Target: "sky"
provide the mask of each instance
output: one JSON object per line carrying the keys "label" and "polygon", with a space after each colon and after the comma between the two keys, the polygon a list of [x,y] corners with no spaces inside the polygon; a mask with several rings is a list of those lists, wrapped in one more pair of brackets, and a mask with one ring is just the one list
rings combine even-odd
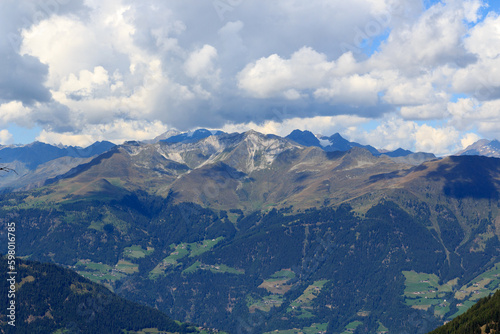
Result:
{"label": "sky", "polygon": [[401,148],[444,155],[454,153],[480,139],[500,139],[500,8],[498,1],[462,0],[431,1],[411,0],[182,0],[1,0],[0,8],[0,144],[27,143],[35,140],[55,144],[86,146],[98,140],[108,140],[118,144],[124,141],[150,139],[170,129],[185,131],[201,128],[218,129],[228,132],[256,131],[284,136],[296,128],[327,136],[338,132],[347,139],[385,149]]}

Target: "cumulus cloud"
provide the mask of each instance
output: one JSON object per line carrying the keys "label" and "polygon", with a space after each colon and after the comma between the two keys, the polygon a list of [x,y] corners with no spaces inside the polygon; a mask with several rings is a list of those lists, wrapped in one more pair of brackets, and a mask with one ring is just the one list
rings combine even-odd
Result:
{"label": "cumulus cloud", "polygon": [[[452,0],[434,2],[426,9],[420,0],[354,0],[349,2],[325,0],[233,1],[220,8],[220,2],[202,2],[194,6],[181,2],[150,0],[69,1],[57,0],[41,3],[25,0],[5,0],[0,3],[0,54],[5,61],[0,66],[0,121],[3,125],[38,126],[44,129],[39,138],[49,141],[85,142],[96,139],[126,140],[146,137],[140,126],[153,131],[174,127],[183,130],[199,127],[244,129],[251,127],[267,132],[285,134],[294,127],[329,134],[336,130],[376,146],[385,138],[393,145],[416,149],[435,148],[436,152],[451,152],[454,140],[458,146],[475,138],[474,131],[483,136],[492,136],[500,127],[495,112],[500,98],[499,15],[491,11],[483,17],[487,3],[479,0]],[[377,122],[379,126],[369,133],[359,129],[367,122]],[[442,125],[438,127],[421,123],[440,119]],[[275,117],[275,108],[286,108],[287,112]]]}
{"label": "cumulus cloud", "polygon": [[217,50],[213,46],[209,45],[204,45],[201,49],[193,51],[188,57],[184,65],[186,73],[189,77],[196,78],[203,78],[212,75],[215,70],[214,67],[214,61],[217,57]]}
{"label": "cumulus cloud", "polygon": [[465,149],[476,142],[481,139],[477,134],[473,133],[466,133],[461,140],[462,149]]}
{"label": "cumulus cloud", "polygon": [[24,106],[20,101],[11,101],[11,102],[0,104],[0,124],[5,127],[10,123],[14,123],[19,126],[24,127],[30,127],[34,125],[31,121],[32,115],[32,109]]}
{"label": "cumulus cloud", "polygon": [[377,67],[392,67],[396,66],[403,72],[413,74],[424,69],[437,67],[450,62],[457,63],[466,63],[474,60],[462,47],[462,37],[467,33],[467,27],[464,23],[465,19],[473,14],[469,10],[466,14],[464,6],[468,2],[460,1],[448,1],[434,4],[413,22],[402,24],[391,31],[389,38],[381,47],[380,52],[375,55],[372,60]]}
{"label": "cumulus cloud", "polygon": [[7,130],[3,129],[5,130],[0,130],[0,144],[3,145],[7,145],[12,143],[12,139],[13,137],[11,133]]}
{"label": "cumulus cloud", "polygon": [[357,129],[351,132],[349,138],[364,143],[368,143],[378,148],[390,150],[394,150],[400,147],[406,149],[419,152],[432,152],[439,156],[452,154],[463,148],[463,143],[468,142],[477,135],[470,133],[462,134],[454,128],[450,126],[445,126],[433,127],[426,124],[419,124],[413,121],[407,121],[396,115],[392,115],[384,118],[381,122],[375,129],[368,131],[360,131]]}
{"label": "cumulus cloud", "polygon": [[427,104],[415,106],[405,106],[401,108],[400,112],[401,116],[406,119],[410,119],[417,120],[417,119],[424,120],[439,119],[444,117],[447,113],[447,105],[445,104],[435,103],[437,104]]}
{"label": "cumulus cloud", "polygon": [[238,86],[253,96],[259,98],[267,98],[282,94],[294,90],[314,89],[324,85],[335,65],[333,62],[328,62],[326,55],[317,52],[309,47],[303,47],[292,55],[290,59],[282,59],[279,55],[275,54],[265,58],[260,59],[254,63],[247,65],[238,75]]}
{"label": "cumulus cloud", "polygon": [[224,131],[229,133],[234,132],[244,132],[252,129],[262,133],[283,136],[290,134],[293,130],[298,129],[308,130],[316,134],[330,135],[338,132],[345,133],[353,129],[362,124],[369,122],[369,118],[364,118],[357,116],[352,116],[343,115],[339,116],[320,116],[304,118],[292,118],[281,121],[275,120],[270,120],[260,123],[251,122],[235,124],[227,124],[221,129]]}
{"label": "cumulus cloud", "polygon": [[27,0],[6,0],[1,2],[0,7],[1,18],[0,23],[0,56],[2,60],[0,67],[0,100],[9,101],[19,101],[27,105],[32,105],[37,102],[48,102],[51,98],[50,90],[44,85],[48,77],[49,67],[36,57],[19,53],[22,42],[22,37],[19,32],[23,29],[27,28],[34,24],[50,19],[57,15],[63,15],[69,12],[78,12],[83,11],[83,1],[79,0],[69,2],[60,0],[49,3],[40,3]]}
{"label": "cumulus cloud", "polygon": [[72,145],[85,147],[97,141],[107,140],[117,144],[121,144],[126,141],[133,140],[146,140],[165,132],[169,129],[167,126],[158,121],[155,122],[116,120],[107,124],[93,125],[87,125],[79,133],[71,132],[55,132],[44,130],[39,135],[36,140],[57,145],[62,143],[68,145]]}

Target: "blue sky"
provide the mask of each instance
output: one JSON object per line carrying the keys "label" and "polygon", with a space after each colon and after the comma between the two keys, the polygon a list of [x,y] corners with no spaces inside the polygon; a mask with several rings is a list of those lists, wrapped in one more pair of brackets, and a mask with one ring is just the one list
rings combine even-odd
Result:
{"label": "blue sky", "polygon": [[460,0],[435,1],[407,0],[311,0],[307,2],[300,0],[219,0],[194,2],[150,0],[79,0],[75,1],[55,0],[46,5],[29,0],[3,0],[0,5],[0,54],[4,60],[0,66],[0,144],[27,143],[38,140],[50,143],[86,146],[97,140],[123,141],[150,139],[172,128],[185,131],[201,127],[239,132],[254,129],[261,132],[285,135],[297,128],[327,135],[338,132],[348,139],[386,149],[402,148],[439,154],[453,153],[481,138],[499,138],[500,115],[500,25],[498,1]]}

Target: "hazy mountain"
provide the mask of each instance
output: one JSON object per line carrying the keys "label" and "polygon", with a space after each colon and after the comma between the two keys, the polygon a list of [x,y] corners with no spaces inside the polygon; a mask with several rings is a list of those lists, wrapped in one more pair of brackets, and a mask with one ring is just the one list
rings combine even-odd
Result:
{"label": "hazy mountain", "polygon": [[373,154],[377,155],[381,154],[376,149],[369,145],[362,145],[358,143],[354,142],[350,142],[337,133],[329,137],[321,135],[315,135],[309,131],[294,130],[294,131],[284,138],[292,140],[295,142],[307,147],[311,147],[313,146],[322,148],[323,150],[331,152],[336,151],[347,151],[355,147],[365,148]]}
{"label": "hazy mountain", "polygon": [[325,136],[317,136],[320,141],[321,145],[325,151],[346,151],[352,148],[357,147],[364,148],[374,155],[380,155],[377,149],[369,145],[362,145],[358,143],[349,141],[343,138],[338,132],[329,137]]}
{"label": "hazy mountain", "polygon": [[413,152],[411,151],[400,148],[396,149],[397,150],[381,153],[390,157],[401,157],[413,154]]}
{"label": "hazy mountain", "polygon": [[0,159],[1,163],[6,164],[17,161],[26,165],[30,170],[34,170],[40,165],[55,159],[63,157],[86,158],[100,154],[115,146],[115,144],[105,141],[97,142],[85,148],[72,146],[66,146],[60,147],[40,142],[36,142],[26,145],[21,146],[5,147],[0,150]]}
{"label": "hazy mountain", "polygon": [[293,130],[290,134],[285,137],[286,138],[295,141],[295,142],[308,147],[312,146],[321,147],[322,147],[319,140],[312,132],[305,130],[306,131],[297,130]]}
{"label": "hazy mountain", "polygon": [[337,133],[329,137],[321,135],[315,135],[309,131],[294,130],[294,131],[284,138],[292,140],[302,145],[309,147],[313,146],[321,148],[327,151],[347,151],[355,147],[364,148],[368,150],[372,154],[376,156],[383,155],[392,158],[395,162],[400,163],[414,165],[418,165],[422,163],[436,158],[434,154],[421,152],[417,153],[399,148],[393,151],[388,151],[378,150],[369,145],[364,145],[354,142],[349,142]]}
{"label": "hazy mountain", "polygon": [[457,155],[480,155],[484,156],[500,158],[500,142],[496,139],[491,141],[484,139],[482,139],[469,146],[465,149],[461,151],[457,152]]}
{"label": "hazy mountain", "polygon": [[72,146],[64,146],[60,147],[40,142],[35,142],[31,144],[20,146],[6,146],[0,149],[0,163],[4,166],[16,171],[1,175],[0,180],[0,189],[6,190],[7,189],[17,190],[34,188],[43,185],[46,180],[68,172],[72,168],[84,163],[88,162],[90,158],[98,155],[106,151],[115,146],[112,142],[103,141],[97,142],[85,148]]}

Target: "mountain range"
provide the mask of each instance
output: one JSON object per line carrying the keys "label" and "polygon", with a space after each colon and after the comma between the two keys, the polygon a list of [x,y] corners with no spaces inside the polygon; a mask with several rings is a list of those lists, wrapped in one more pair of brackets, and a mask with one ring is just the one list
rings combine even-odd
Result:
{"label": "mountain range", "polygon": [[35,142],[27,145],[19,146],[5,146],[0,148],[0,163],[4,166],[16,172],[3,175],[0,181],[0,189],[4,190],[13,189],[28,189],[41,186],[47,178],[54,177],[69,170],[78,165],[88,161],[88,159],[96,156],[108,150],[115,145],[111,142],[104,141],[97,142],[85,148],[72,146],[64,146],[60,147],[40,142]]}
{"label": "mountain range", "polygon": [[[490,157],[467,155],[438,158],[422,154],[421,161],[409,162],[407,152],[374,155],[369,149],[352,143],[296,131],[287,138],[250,131],[230,134],[199,131],[169,141],[168,135],[151,142],[128,142],[113,147],[58,175],[46,179],[41,187],[24,191],[6,192],[0,196],[0,225],[12,220],[18,222],[18,254],[37,261],[57,263],[103,285],[123,298],[157,308],[172,318],[230,332],[267,333],[425,333],[466,312],[476,301],[500,288],[500,160]],[[351,146],[346,150],[324,150],[340,143]],[[0,228],[0,240],[6,240],[6,228]]]}
{"label": "mountain range", "polygon": [[[43,186],[47,180],[59,177],[77,166],[90,162],[91,158],[103,153],[115,146],[112,142],[103,141],[95,143],[86,148],[71,146],[56,146],[40,142],[24,145],[4,146],[0,147],[0,161],[2,165],[16,172],[3,175],[0,181],[0,191],[25,190]],[[424,153],[414,153],[410,151],[401,149],[390,152],[381,153],[371,146],[347,141],[337,133],[329,137],[319,135],[315,136],[309,131],[295,130],[285,138],[307,147],[315,146],[328,152],[345,151],[355,147],[365,148],[372,154],[376,156],[383,154],[405,163],[417,165],[424,161],[435,158],[434,154]],[[212,131],[204,129],[199,129],[194,131],[183,133],[174,130],[170,130],[154,139],[142,142],[141,144],[175,143],[192,144],[212,136],[229,135],[221,131]]]}
{"label": "mountain range", "polygon": [[[61,176],[73,168],[88,162],[93,158],[111,149],[116,144],[104,141],[95,143],[85,148],[72,146],[56,146],[40,142],[24,145],[0,146],[0,161],[2,165],[17,172],[3,175],[0,181],[0,191],[25,190],[43,186],[47,180]],[[327,152],[346,151],[356,147],[365,149],[375,156],[385,155],[397,162],[414,165],[436,158],[432,153],[414,152],[400,148],[393,151],[379,150],[369,145],[364,145],[346,140],[338,133],[328,136],[314,134],[309,131],[294,130],[284,138],[306,147],[317,147]],[[160,142],[173,144],[178,143],[191,144],[212,136],[216,137],[228,134],[218,130],[200,129],[183,133],[176,130],[170,130],[151,140],[146,140],[141,144],[156,144]],[[500,143],[496,140],[491,141],[482,139],[455,155],[480,155],[492,157],[500,157]]]}

